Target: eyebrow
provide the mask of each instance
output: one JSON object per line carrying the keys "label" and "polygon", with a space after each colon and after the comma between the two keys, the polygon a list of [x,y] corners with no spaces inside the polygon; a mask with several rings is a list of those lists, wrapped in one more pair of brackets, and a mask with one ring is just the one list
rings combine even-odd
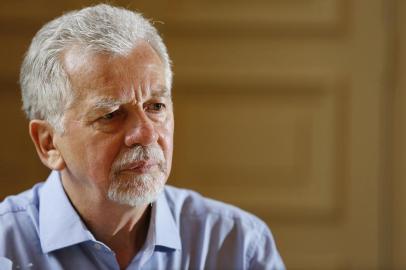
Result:
{"label": "eyebrow", "polygon": [[[82,115],[88,116],[93,114],[97,112],[97,111],[108,110],[112,108],[120,106],[127,103],[128,101],[123,100],[119,100],[115,98],[111,97],[102,97],[92,101],[94,102],[91,108]],[[158,97],[171,98],[171,91],[167,88],[163,86],[159,86],[159,87],[151,89],[151,92],[150,97]]]}
{"label": "eyebrow", "polygon": [[108,97],[102,97],[104,98],[97,99],[94,104],[92,110],[95,109],[106,109],[114,107],[121,105],[125,103],[125,101],[123,101]]}
{"label": "eyebrow", "polygon": [[100,111],[109,110],[112,108],[117,107],[125,103],[125,101],[119,100],[109,97],[103,97],[96,99],[93,103],[91,107],[82,114],[82,117],[87,117],[85,118],[91,117],[96,114]]}

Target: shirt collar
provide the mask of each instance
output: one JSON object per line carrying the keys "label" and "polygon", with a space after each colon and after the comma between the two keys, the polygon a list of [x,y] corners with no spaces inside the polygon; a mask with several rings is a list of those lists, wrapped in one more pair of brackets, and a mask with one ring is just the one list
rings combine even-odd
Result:
{"label": "shirt collar", "polygon": [[61,182],[59,173],[57,171],[53,171],[40,191],[39,198],[39,235],[42,249],[44,253],[50,252],[62,248],[90,240],[92,240],[93,236],[82,221],[70,202],[64,190]]}
{"label": "shirt collar", "polygon": [[[45,253],[91,240],[95,240],[90,231],[88,230],[69,200],[65,192],[61,182],[60,175],[57,171],[53,171],[48,178],[40,192],[39,197],[39,234],[42,250]],[[146,245],[158,246],[171,249],[180,250],[181,246],[180,234],[171,211],[164,191],[159,196],[156,202],[153,203],[152,208],[150,224],[146,241]]]}
{"label": "shirt collar", "polygon": [[154,233],[153,238],[155,242],[155,246],[163,247],[177,250],[181,250],[181,242],[179,229],[175,222],[174,217],[170,208],[164,190],[159,196],[156,202],[153,203],[150,223],[149,234]]}

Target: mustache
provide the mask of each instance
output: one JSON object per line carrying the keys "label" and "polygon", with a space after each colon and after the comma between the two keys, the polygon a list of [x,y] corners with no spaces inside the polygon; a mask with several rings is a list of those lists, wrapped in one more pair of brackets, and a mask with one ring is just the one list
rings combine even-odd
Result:
{"label": "mustache", "polygon": [[130,164],[135,162],[144,161],[151,161],[157,163],[157,164],[161,171],[166,172],[166,160],[164,154],[162,150],[159,146],[155,145],[147,146],[137,145],[127,150],[121,151],[114,162],[112,166],[113,172],[117,172],[123,169]]}

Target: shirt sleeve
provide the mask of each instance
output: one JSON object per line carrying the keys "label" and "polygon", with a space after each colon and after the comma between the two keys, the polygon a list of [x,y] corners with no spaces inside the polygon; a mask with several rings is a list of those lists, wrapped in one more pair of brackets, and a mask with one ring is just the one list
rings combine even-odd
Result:
{"label": "shirt sleeve", "polygon": [[280,256],[278,251],[273,237],[271,232],[268,227],[263,223],[261,227],[257,232],[256,237],[251,243],[249,265],[248,269],[256,270],[260,270],[264,269],[269,270],[285,270],[285,266]]}

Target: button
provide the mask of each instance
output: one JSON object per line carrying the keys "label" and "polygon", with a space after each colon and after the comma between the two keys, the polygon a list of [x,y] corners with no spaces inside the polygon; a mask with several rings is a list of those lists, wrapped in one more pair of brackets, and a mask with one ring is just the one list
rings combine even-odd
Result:
{"label": "button", "polygon": [[96,250],[101,250],[102,246],[101,244],[96,243],[93,245]]}

